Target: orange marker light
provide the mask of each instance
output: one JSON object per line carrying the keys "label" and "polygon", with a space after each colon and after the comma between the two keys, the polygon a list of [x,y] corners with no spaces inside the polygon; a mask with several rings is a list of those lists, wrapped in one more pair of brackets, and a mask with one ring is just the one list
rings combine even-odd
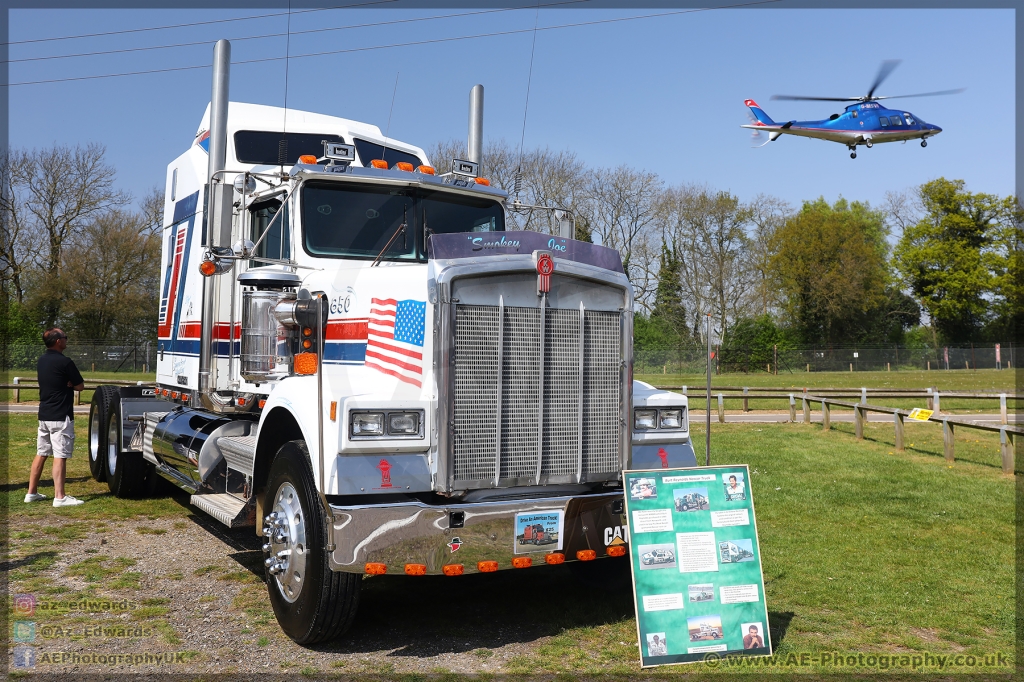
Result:
{"label": "orange marker light", "polygon": [[178,397],[178,392],[176,391],[172,391],[171,394],[171,398],[173,399],[177,399]]}
{"label": "orange marker light", "polygon": [[201,262],[199,268],[200,272],[203,276],[207,277],[211,276],[216,273],[216,265],[213,261],[205,260]]}
{"label": "orange marker light", "polygon": [[336,421],[337,417],[337,401],[332,401],[330,404],[330,421]]}
{"label": "orange marker light", "polygon": [[397,162],[393,168],[399,170],[409,172],[413,172],[413,164],[406,162]]}
{"label": "orange marker light", "polygon": [[626,545],[615,545],[607,547],[606,552],[609,557],[620,557],[626,554]]}
{"label": "orange marker light", "polygon": [[556,552],[545,555],[544,559],[547,564],[552,565],[556,565],[564,563],[565,559],[565,555],[562,553],[558,553]]}
{"label": "orange marker light", "polygon": [[162,391],[162,395],[165,397],[169,396],[169,390],[167,389],[163,389]]}
{"label": "orange marker light", "polygon": [[407,575],[414,576],[422,576],[426,574],[426,566],[422,564],[405,564],[404,570]]}
{"label": "orange marker light", "polygon": [[578,560],[583,561],[590,561],[596,559],[596,551],[589,549],[585,550],[581,550],[577,551],[576,556]]}
{"label": "orange marker light", "polygon": [[181,399],[186,402],[190,399],[190,395],[186,393],[182,393],[181,395]]}
{"label": "orange marker light", "polygon": [[444,575],[449,576],[458,576],[463,575],[464,571],[464,566],[461,564],[454,564],[450,565],[446,565],[442,568]]}
{"label": "orange marker light", "polygon": [[317,353],[308,352],[295,355],[294,360],[294,370],[297,375],[312,375],[316,373],[318,364]]}
{"label": "orange marker light", "polygon": [[302,342],[302,347],[307,350],[308,350],[313,347],[311,346],[313,345],[311,340],[309,339],[304,339]]}
{"label": "orange marker light", "polygon": [[387,162],[381,159],[375,159],[371,161],[371,167],[378,169],[388,169]]}
{"label": "orange marker light", "polygon": [[314,155],[301,155],[299,158],[298,163],[303,164],[315,165],[317,162],[317,157]]}
{"label": "orange marker light", "polygon": [[310,337],[312,334],[312,329],[309,327],[304,327],[302,330],[302,335],[305,337]]}
{"label": "orange marker light", "polygon": [[490,186],[490,183],[491,184],[489,180],[485,178],[479,178],[479,177],[475,179],[475,183],[481,185],[486,186]]}
{"label": "orange marker light", "polygon": [[512,559],[512,564],[514,568],[527,568],[532,566],[532,558],[528,557],[516,557]]}
{"label": "orange marker light", "polygon": [[263,409],[265,407],[266,401],[265,399],[260,399],[258,402],[258,407],[259,409]]}
{"label": "orange marker light", "polygon": [[435,175],[436,172],[434,168],[429,166],[423,165],[419,165],[416,170],[422,174]]}
{"label": "orange marker light", "polygon": [[370,562],[372,563],[366,563],[364,569],[366,574],[371,575],[384,575],[386,572],[386,565],[383,563]]}
{"label": "orange marker light", "polygon": [[236,404],[239,406],[244,406],[248,403],[246,399],[242,397],[238,397],[237,399],[236,397]]}
{"label": "orange marker light", "polygon": [[496,572],[499,567],[497,561],[480,561],[477,565],[478,570],[481,572]]}

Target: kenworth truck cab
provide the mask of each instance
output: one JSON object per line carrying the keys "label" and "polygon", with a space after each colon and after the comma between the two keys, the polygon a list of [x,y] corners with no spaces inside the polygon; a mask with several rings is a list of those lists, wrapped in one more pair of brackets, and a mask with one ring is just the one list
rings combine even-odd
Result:
{"label": "kenworth truck cab", "polygon": [[[92,474],[119,496],[145,495],[162,478],[191,493],[191,504],[229,527],[251,526],[263,540],[269,596],[282,629],[300,644],[336,637],[352,622],[365,574],[460,575],[567,562],[581,573],[625,558],[622,469],[694,466],[685,398],[632,380],[632,292],[617,251],[564,236],[506,230],[506,195],[479,176],[476,160],[454,161],[452,173],[436,172],[420,148],[385,138],[375,126],[300,111],[226,101],[226,59],[215,70],[214,97],[188,150],[168,165],[161,278],[156,387],[97,390],[89,415]],[[544,542],[516,542],[539,528],[544,529]]]}

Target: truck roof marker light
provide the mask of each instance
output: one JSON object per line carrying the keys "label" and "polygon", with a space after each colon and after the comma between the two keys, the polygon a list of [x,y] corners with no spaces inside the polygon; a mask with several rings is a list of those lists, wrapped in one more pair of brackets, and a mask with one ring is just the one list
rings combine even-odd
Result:
{"label": "truck roof marker light", "polygon": [[514,557],[511,562],[514,568],[528,568],[532,566],[532,558],[528,557]]}
{"label": "truck roof marker light", "polygon": [[416,170],[423,174],[432,175],[436,174],[435,168],[425,165],[419,165]]}
{"label": "truck roof marker light", "polygon": [[298,161],[301,164],[316,165],[317,161],[317,157],[314,155],[300,155]]}
{"label": "truck roof marker light", "polygon": [[426,575],[427,566],[421,564],[405,564],[404,570],[407,575],[414,576],[421,576]]}
{"label": "truck roof marker light", "polygon": [[364,567],[365,573],[369,575],[384,575],[386,572],[386,564],[377,562],[367,562]]}
{"label": "truck roof marker light", "polygon": [[464,574],[464,566],[461,564],[452,564],[443,566],[442,570],[445,576],[459,576]]}
{"label": "truck roof marker light", "polygon": [[337,420],[337,401],[331,401],[330,406],[330,421],[333,422]]}
{"label": "truck roof marker light", "polygon": [[217,270],[217,266],[215,262],[211,260],[205,260],[200,263],[199,269],[200,273],[205,277],[209,277],[215,274]]}
{"label": "truck roof marker light", "polygon": [[388,166],[387,162],[382,159],[373,159],[370,163],[372,168],[387,170]]}
{"label": "truck roof marker light", "polygon": [[579,550],[576,554],[576,558],[581,561],[590,561],[596,559],[596,551],[591,549],[585,550]]}
{"label": "truck roof marker light", "polygon": [[477,565],[478,570],[481,572],[495,572],[498,570],[499,566],[497,561],[480,561]]}
{"label": "truck roof marker light", "polygon": [[606,548],[606,554],[610,557],[620,557],[626,554],[626,545],[614,545]]}
{"label": "truck roof marker light", "polygon": [[565,562],[565,554],[557,552],[553,552],[545,555],[544,559],[547,564],[552,565],[556,565],[561,564]]}
{"label": "truck roof marker light", "polygon": [[413,165],[408,162],[398,162],[394,165],[393,169],[409,172],[413,172]]}
{"label": "truck roof marker light", "polygon": [[258,402],[258,406],[259,410],[264,408],[266,404],[266,400],[261,398]]}
{"label": "truck roof marker light", "polygon": [[317,354],[313,352],[298,353],[294,357],[294,370],[297,375],[311,375],[316,374],[318,362]]}
{"label": "truck roof marker light", "polygon": [[475,178],[475,183],[479,185],[488,186],[490,186],[491,183],[490,183],[489,179],[483,178],[477,177],[479,178]]}

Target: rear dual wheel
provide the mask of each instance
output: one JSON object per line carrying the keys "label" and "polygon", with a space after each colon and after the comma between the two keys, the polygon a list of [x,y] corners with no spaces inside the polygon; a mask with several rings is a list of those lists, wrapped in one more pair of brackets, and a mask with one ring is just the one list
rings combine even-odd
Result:
{"label": "rear dual wheel", "polygon": [[148,480],[155,475],[152,465],[145,461],[140,452],[125,452],[122,431],[122,408],[118,388],[110,386],[100,386],[94,393],[90,408],[89,427],[89,463],[92,476],[98,482],[106,481],[110,492],[120,498],[139,497],[149,490]]}

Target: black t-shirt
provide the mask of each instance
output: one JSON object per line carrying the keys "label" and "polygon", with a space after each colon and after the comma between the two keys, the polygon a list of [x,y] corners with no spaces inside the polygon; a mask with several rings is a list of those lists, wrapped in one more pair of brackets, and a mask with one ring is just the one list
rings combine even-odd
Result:
{"label": "black t-shirt", "polygon": [[40,402],[38,416],[39,421],[62,421],[66,418],[73,418],[74,391],[72,387],[85,383],[74,362],[59,351],[48,349],[40,358],[37,365],[37,372],[40,391]]}

